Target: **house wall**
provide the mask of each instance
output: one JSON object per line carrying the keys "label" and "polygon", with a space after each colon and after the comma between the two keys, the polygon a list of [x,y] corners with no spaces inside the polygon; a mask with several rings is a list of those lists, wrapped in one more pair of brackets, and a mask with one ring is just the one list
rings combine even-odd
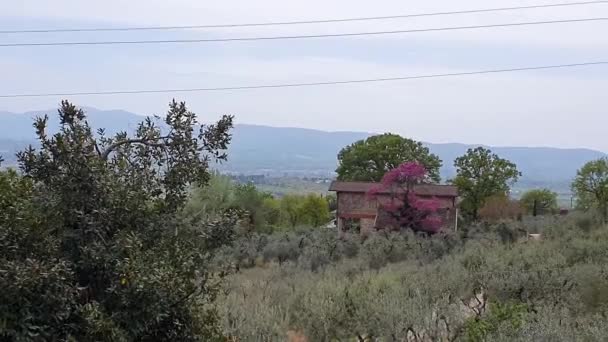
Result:
{"label": "house wall", "polygon": [[337,213],[339,217],[358,218],[366,216],[375,216],[377,209],[377,200],[368,198],[368,196],[364,193],[344,193],[340,192],[337,194],[338,204]]}
{"label": "house wall", "polygon": [[[348,193],[340,192],[337,194],[338,200],[338,214],[350,215],[365,214],[371,214],[375,215],[379,201],[390,200],[390,195],[378,195],[377,198],[370,198],[364,193]],[[454,197],[442,197],[420,196],[420,198],[434,199],[440,202],[440,208],[448,209],[454,207]]]}
{"label": "house wall", "polygon": [[[342,220],[346,218],[361,219],[361,231],[376,228],[384,228],[382,227],[375,227],[375,219],[378,212],[378,202],[383,200],[389,200],[391,195],[378,195],[378,198],[370,198],[364,193],[356,193],[338,192],[337,195],[338,206],[337,213],[339,226],[341,226]],[[456,211],[454,207],[455,197],[443,197],[421,196],[423,198],[433,198],[439,201],[442,216],[445,222],[446,228],[454,228]]]}

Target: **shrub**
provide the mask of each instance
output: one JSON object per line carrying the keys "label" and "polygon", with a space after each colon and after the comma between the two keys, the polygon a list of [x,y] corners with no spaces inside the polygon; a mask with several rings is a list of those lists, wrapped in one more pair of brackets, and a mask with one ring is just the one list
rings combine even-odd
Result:
{"label": "shrub", "polygon": [[500,329],[507,332],[516,331],[523,325],[527,311],[527,307],[525,304],[511,303],[504,303],[496,302],[491,305],[488,314],[483,317],[477,317],[469,319],[464,326],[466,341],[476,342],[486,341],[488,336],[497,333]]}
{"label": "shrub", "polygon": [[524,212],[520,203],[505,196],[501,195],[489,197],[479,211],[479,218],[484,221],[491,222],[497,222],[503,220],[511,220],[520,219]]}
{"label": "shrub", "polygon": [[271,240],[265,247],[263,251],[263,257],[265,261],[269,261],[273,260],[281,264],[288,261],[294,261],[298,259],[300,252],[299,244],[301,240],[299,240],[292,235],[286,234],[278,238]]}
{"label": "shrub", "polygon": [[346,258],[352,258],[356,257],[359,253],[361,242],[360,237],[355,235],[350,235],[346,238],[338,240],[338,255],[342,256]]}

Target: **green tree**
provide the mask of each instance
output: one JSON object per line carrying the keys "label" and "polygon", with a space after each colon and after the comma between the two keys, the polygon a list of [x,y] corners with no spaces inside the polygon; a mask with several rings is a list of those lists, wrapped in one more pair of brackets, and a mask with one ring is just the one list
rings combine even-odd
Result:
{"label": "green tree", "polygon": [[280,224],[281,216],[280,200],[273,197],[268,197],[263,200],[262,204],[265,220],[269,225],[274,226]]}
{"label": "green tree", "polygon": [[573,192],[580,198],[584,199],[588,205],[598,209],[604,222],[608,223],[608,158],[604,158],[589,162],[582,167],[577,173],[577,175],[572,185]]}
{"label": "green tree", "polygon": [[327,200],[321,196],[313,194],[309,194],[303,199],[300,207],[301,215],[304,222],[313,226],[314,227],[319,227],[325,224],[329,221],[329,208]]}
{"label": "green tree", "polygon": [[373,136],[363,140],[358,141],[346,147],[339,152],[338,157],[339,165],[336,171],[338,175],[338,179],[344,181],[366,181],[379,182],[386,173],[391,170],[406,162],[417,162],[422,164],[428,170],[431,182],[440,182],[440,168],[442,163],[438,156],[430,153],[429,149],[419,142],[396,135],[387,133],[387,134]]}
{"label": "green tree", "polygon": [[526,192],[521,196],[520,202],[523,206],[528,214],[535,216],[542,214],[555,212],[558,208],[557,195],[558,194],[548,189],[534,189]]}
{"label": "green tree", "polygon": [[283,219],[283,221],[292,227],[294,227],[301,223],[303,218],[302,217],[303,212],[301,208],[302,206],[302,197],[297,195],[285,195],[281,200],[280,206]]}
{"label": "green tree", "polygon": [[255,185],[251,183],[246,184],[240,184],[235,186],[234,200],[232,206],[246,212],[250,226],[259,231],[267,231],[271,230],[272,226],[278,223],[279,213],[277,212],[278,204],[270,193],[259,191]]}
{"label": "green tree", "polygon": [[576,194],[575,201],[575,208],[578,210],[586,211],[593,210],[597,209],[596,201],[593,195],[592,195],[588,193],[578,193],[580,194]]}
{"label": "green tree", "polygon": [[473,220],[477,220],[479,210],[484,204],[486,199],[495,195],[507,194],[511,186],[521,175],[515,164],[494,154],[488,149],[482,147],[478,147],[474,149],[468,149],[466,154],[456,159],[454,164],[458,175],[450,182],[458,187],[460,195],[463,199],[461,206],[464,215]]}
{"label": "green tree", "polygon": [[211,222],[187,222],[179,218],[192,183],[204,184],[209,180],[208,163],[212,160],[224,161],[233,119],[227,115],[213,125],[201,127],[198,134],[196,116],[182,103],[172,102],[164,121],[166,129],[162,129],[149,117],[137,127],[134,138],[123,132],[108,138],[101,129],[95,136],[82,110],[64,100],[59,110],[60,123],[59,132],[50,137],[46,132],[48,117],[38,118],[35,123],[40,149],[29,148],[18,154],[22,177],[11,170],[0,174],[0,341],[188,341],[209,340],[220,336],[213,304],[218,290],[218,277],[207,268],[215,249],[232,240],[234,219],[230,217]]}
{"label": "green tree", "polygon": [[213,173],[207,185],[200,187],[196,187],[192,192],[184,211],[185,216],[196,216],[205,219],[213,219],[221,216],[230,208],[234,201],[234,185],[229,177],[217,173]]}

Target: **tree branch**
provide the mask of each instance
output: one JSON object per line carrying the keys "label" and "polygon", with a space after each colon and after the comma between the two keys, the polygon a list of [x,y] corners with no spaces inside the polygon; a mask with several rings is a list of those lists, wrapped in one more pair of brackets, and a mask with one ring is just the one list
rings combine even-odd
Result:
{"label": "tree branch", "polygon": [[95,149],[99,156],[103,155],[102,154],[96,141],[94,141],[94,145]]}
{"label": "tree branch", "polygon": [[158,147],[165,147],[169,145],[167,142],[161,143],[155,143],[154,141],[162,140],[170,138],[167,136],[163,136],[159,137],[144,139],[127,139],[120,141],[114,143],[104,150],[100,155],[101,159],[107,160],[110,154],[119,147],[123,145],[132,144],[142,144],[147,146]]}

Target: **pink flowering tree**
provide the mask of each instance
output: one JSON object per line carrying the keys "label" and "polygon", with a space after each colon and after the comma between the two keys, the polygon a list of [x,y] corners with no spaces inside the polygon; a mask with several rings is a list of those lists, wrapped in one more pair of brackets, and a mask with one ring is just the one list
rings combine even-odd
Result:
{"label": "pink flowering tree", "polygon": [[383,225],[392,226],[397,229],[411,229],[415,231],[421,231],[433,234],[438,232],[441,228],[443,222],[438,214],[439,206],[439,202],[435,199],[428,199],[420,198],[415,192],[415,185],[426,183],[429,179],[429,173],[422,164],[415,162],[407,162],[386,173],[382,179],[380,185],[370,190],[367,195],[371,198],[375,198],[379,203],[379,214]]}

